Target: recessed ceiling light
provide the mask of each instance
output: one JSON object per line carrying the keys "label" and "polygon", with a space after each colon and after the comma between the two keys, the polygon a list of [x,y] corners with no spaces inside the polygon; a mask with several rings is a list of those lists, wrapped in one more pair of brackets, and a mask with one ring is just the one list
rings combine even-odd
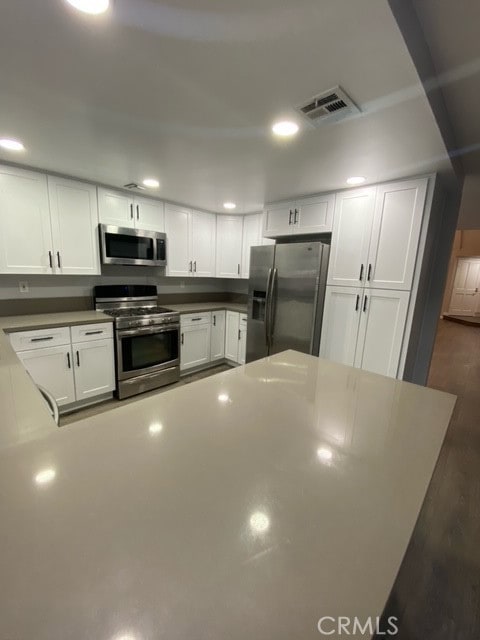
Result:
{"label": "recessed ceiling light", "polygon": [[151,435],[155,435],[160,433],[163,429],[163,425],[162,424],[157,422],[158,423],[152,423],[149,427],[149,431]]}
{"label": "recessed ceiling light", "polygon": [[287,137],[295,135],[299,130],[299,125],[292,121],[281,121],[273,124],[272,129],[273,133],[278,136],[283,137]]}
{"label": "recessed ceiling light", "polygon": [[270,525],[270,521],[267,515],[261,512],[255,512],[250,519],[250,526],[253,531],[257,533],[264,533],[269,529]]}
{"label": "recessed ceiling light", "polygon": [[225,209],[232,210],[233,210],[236,208],[236,204],[232,202],[225,202],[223,205]]}
{"label": "recessed ceiling light", "polygon": [[354,176],[349,178],[348,178],[346,182],[350,185],[356,185],[363,184],[366,180],[366,178],[361,176]]}
{"label": "recessed ceiling light", "polygon": [[26,150],[23,144],[23,143],[17,140],[13,139],[2,138],[1,140],[0,138],[0,146],[5,149],[11,151],[17,151],[17,152]]}
{"label": "recessed ceiling light", "polygon": [[149,188],[159,188],[160,184],[158,180],[153,178],[147,178],[143,180],[143,185]]}
{"label": "recessed ceiling light", "polygon": [[326,447],[322,447],[317,450],[317,454],[318,458],[322,461],[328,461],[332,460],[333,456],[333,452],[328,448]]}
{"label": "recessed ceiling light", "polygon": [[110,4],[110,0],[65,0],[72,6],[82,12],[94,15],[97,15],[106,12]]}
{"label": "recessed ceiling light", "polygon": [[41,471],[35,476],[35,480],[36,484],[40,485],[44,485],[49,483],[54,480],[56,475],[56,471],[52,468],[48,468]]}

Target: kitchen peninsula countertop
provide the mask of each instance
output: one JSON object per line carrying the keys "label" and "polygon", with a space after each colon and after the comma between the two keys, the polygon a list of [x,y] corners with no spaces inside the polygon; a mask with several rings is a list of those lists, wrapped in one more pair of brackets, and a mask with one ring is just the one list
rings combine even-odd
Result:
{"label": "kitchen peninsula countertop", "polygon": [[166,303],[164,306],[180,313],[181,314],[206,312],[210,311],[227,310],[242,313],[247,313],[247,304],[224,302],[215,302],[211,303],[205,302],[201,302],[197,303],[170,304]]}
{"label": "kitchen peninsula countertop", "polygon": [[[317,622],[323,616],[378,616],[382,612],[409,541],[436,462],[455,403],[454,396],[289,351],[117,408],[58,430],[39,403],[31,402],[35,389],[2,334],[0,366],[2,425],[12,435],[18,425],[18,439],[0,440],[0,515],[2,542],[0,553],[0,637],[45,640],[68,638],[72,640],[156,640],[160,638],[212,640],[319,640]],[[19,413],[39,428],[23,432]]]}

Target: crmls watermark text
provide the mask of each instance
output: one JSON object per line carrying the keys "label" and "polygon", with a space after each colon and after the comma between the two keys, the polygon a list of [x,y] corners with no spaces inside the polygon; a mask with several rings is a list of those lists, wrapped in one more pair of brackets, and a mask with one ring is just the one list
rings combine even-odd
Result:
{"label": "crmls watermark text", "polygon": [[334,634],[338,636],[345,635],[345,636],[354,635],[364,635],[371,637],[374,633],[378,636],[393,636],[397,635],[399,630],[397,624],[398,618],[392,616],[381,626],[379,617],[374,618],[370,617],[363,619],[356,617],[340,616],[336,617],[328,616],[323,616],[318,622],[318,631],[323,635],[330,636]]}

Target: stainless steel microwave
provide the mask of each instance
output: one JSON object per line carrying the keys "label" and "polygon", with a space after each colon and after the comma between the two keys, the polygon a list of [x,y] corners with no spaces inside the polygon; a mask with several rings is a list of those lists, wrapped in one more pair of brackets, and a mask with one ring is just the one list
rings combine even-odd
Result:
{"label": "stainless steel microwave", "polygon": [[153,266],[166,266],[166,234],[152,231],[106,225],[100,225],[100,241],[102,264]]}

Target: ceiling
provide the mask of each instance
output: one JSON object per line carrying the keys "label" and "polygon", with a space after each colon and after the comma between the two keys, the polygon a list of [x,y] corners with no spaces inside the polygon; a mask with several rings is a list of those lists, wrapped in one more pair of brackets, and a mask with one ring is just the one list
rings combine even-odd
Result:
{"label": "ceiling", "polygon": [[[0,7],[0,48],[1,68],[0,135],[21,138],[28,150],[21,156],[2,151],[0,158],[117,187],[147,177],[158,177],[162,186],[154,195],[207,210],[220,211],[225,200],[235,200],[238,212],[258,211],[265,202],[345,187],[347,176],[364,175],[370,183],[430,171],[451,172],[442,138],[398,28],[386,0],[261,0],[117,0],[107,15],[93,17],[79,13],[63,0],[15,0]],[[294,115],[293,108],[316,93],[340,84],[362,109],[362,116],[317,129],[306,124],[295,139],[283,142],[273,138],[269,128],[275,119]]]}

